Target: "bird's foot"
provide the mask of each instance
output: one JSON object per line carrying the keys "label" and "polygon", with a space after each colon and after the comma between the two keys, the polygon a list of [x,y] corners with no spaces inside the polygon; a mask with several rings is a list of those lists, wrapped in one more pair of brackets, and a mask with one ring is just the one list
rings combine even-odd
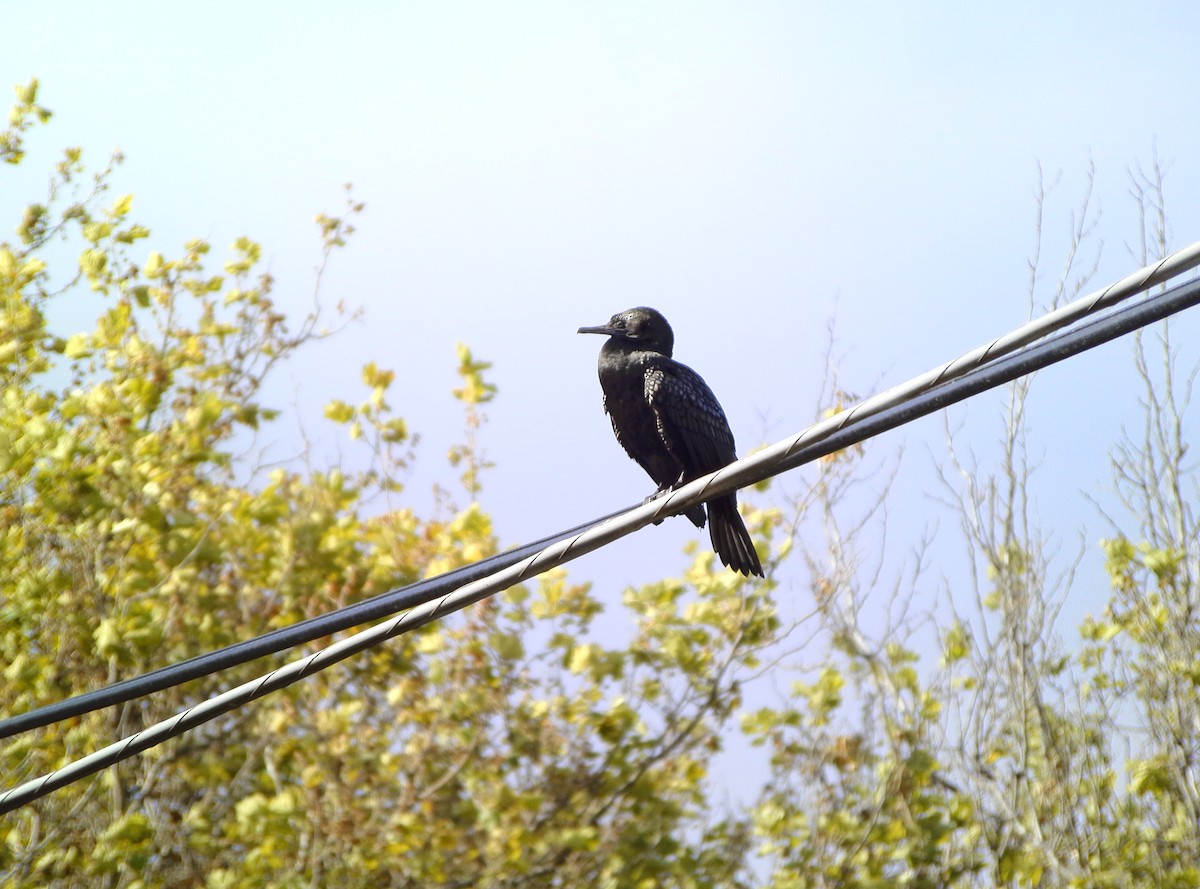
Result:
{"label": "bird's foot", "polygon": [[672,491],[674,487],[668,486],[661,486],[653,493],[644,499],[643,504],[649,503],[664,496]]}
{"label": "bird's foot", "polygon": [[[656,491],[644,499],[643,504],[647,504],[668,494],[674,489],[674,486],[660,486]],[[657,518],[652,524],[657,525],[661,524],[665,518]]]}

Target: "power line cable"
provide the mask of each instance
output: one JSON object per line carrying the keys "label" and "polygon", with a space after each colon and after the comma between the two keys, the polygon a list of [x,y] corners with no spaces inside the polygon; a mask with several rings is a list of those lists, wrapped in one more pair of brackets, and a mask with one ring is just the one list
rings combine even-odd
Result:
{"label": "power line cable", "polygon": [[319,615],[247,640],[33,710],[0,721],[0,739],[110,706],[116,705],[200,678],[364,624],[404,611],[496,570],[515,563],[550,544],[620,514],[616,512],[609,515],[517,548],[406,586],[392,590],[325,614]]}
{"label": "power line cable", "polygon": [[1111,307],[1140,292],[1148,290],[1200,265],[1200,240],[1140,269],[1116,282],[1049,312],[988,343],[984,344],[943,365],[869,398],[854,407],[831,418],[828,422],[829,430],[846,425],[866,415],[901,402],[996,359],[1014,352],[1046,336]]}
{"label": "power line cable", "polygon": [[0,794],[0,813],[10,811],[90,774],[114,764],[397,635],[415,629],[556,566],[579,557],[667,515],[847,447],[995,387],[1061,361],[1200,303],[1200,280],[1193,280],[1064,332],[915,395],[906,401],[871,412],[857,411],[858,418],[838,423],[838,416],[816,424],[797,435],[692,482],[663,497],[637,507],[555,543],[517,563],[335,643],[326,648],[212,698],[52,772]]}
{"label": "power line cable", "polygon": [[[513,565],[527,554],[621,513],[616,513],[514,550],[301,622],[215,651],[0,721],[0,739],[105,707],[120,704],[403,611],[438,597],[493,570]],[[1164,282],[1200,264],[1200,242],[1196,242],[1156,262],[1134,272],[1119,281],[1038,318],[935,369],[870,398],[831,419],[820,434],[813,430],[810,440],[946,382],[1141,292]]]}

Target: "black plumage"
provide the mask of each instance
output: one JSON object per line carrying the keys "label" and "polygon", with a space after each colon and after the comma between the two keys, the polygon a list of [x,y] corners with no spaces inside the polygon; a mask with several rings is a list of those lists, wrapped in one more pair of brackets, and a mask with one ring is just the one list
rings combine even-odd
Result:
{"label": "black plumage", "polygon": [[[692,369],[672,359],[674,333],[664,317],[656,310],[640,306],[614,315],[606,325],[580,328],[578,332],[608,335],[597,362],[605,407],[617,438],[632,459],[638,462],[658,485],[655,496],[725,466],[736,459],[735,441],[722,408],[705,381]],[[746,575],[764,575],[751,539],[737,510],[736,494],[730,493],[707,502],[707,516],[712,545],[723,565]],[[705,526],[705,505],[696,505],[684,513],[698,527]]]}

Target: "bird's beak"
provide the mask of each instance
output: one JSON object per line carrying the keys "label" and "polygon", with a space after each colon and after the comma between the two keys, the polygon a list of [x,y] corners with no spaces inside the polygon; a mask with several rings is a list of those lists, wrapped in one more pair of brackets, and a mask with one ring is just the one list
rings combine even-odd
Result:
{"label": "bird's beak", "polygon": [[580,327],[577,332],[580,334],[590,334],[613,335],[618,331],[610,326],[598,326]]}

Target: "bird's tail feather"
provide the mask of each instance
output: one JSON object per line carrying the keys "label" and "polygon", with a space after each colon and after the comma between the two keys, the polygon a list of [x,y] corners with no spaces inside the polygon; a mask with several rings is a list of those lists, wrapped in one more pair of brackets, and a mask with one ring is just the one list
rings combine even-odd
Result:
{"label": "bird's tail feather", "polygon": [[708,505],[708,514],[710,537],[714,549],[723,565],[746,576],[765,576],[752,540],[737,510],[736,499],[733,495],[710,501]]}

